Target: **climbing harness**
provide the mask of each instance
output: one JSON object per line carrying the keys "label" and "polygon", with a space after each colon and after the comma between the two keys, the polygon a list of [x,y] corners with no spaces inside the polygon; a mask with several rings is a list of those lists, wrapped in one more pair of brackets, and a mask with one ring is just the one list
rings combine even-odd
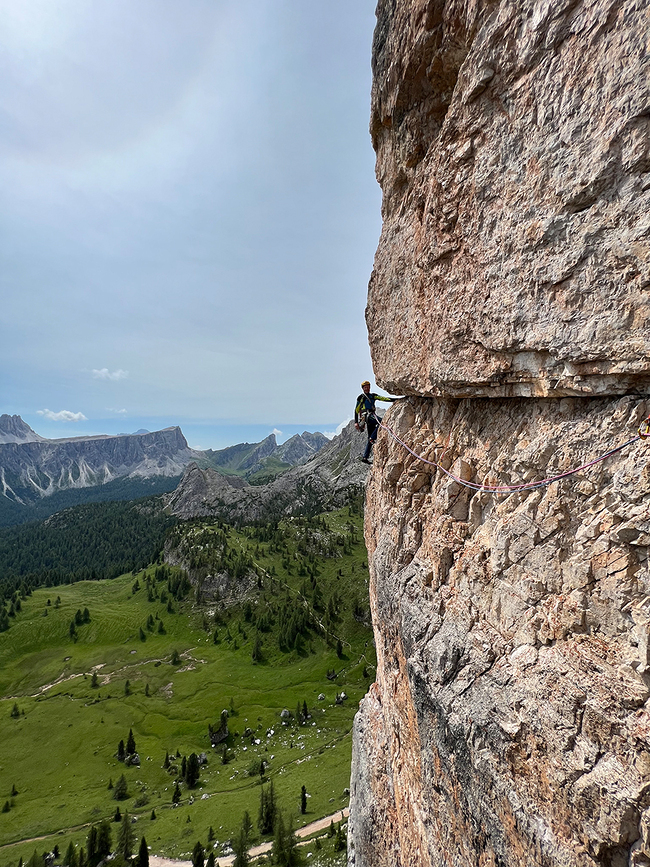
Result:
{"label": "climbing harness", "polygon": [[432,461],[415,452],[392,430],[381,421],[378,425],[383,429],[408,452],[421,462],[436,468],[460,485],[477,491],[496,494],[516,492],[530,490],[550,485],[552,483],[579,473],[605,460],[609,457],[623,450],[639,440],[650,438],[650,415],[641,425],[636,436],[619,446],[610,450],[599,457],[578,467],[540,481],[514,485],[483,485],[465,480],[446,469],[437,461]]}

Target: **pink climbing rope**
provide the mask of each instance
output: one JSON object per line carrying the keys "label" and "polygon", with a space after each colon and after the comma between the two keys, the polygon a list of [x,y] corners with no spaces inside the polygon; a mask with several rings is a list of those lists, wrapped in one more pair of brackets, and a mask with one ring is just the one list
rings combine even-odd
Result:
{"label": "pink climbing rope", "polygon": [[648,437],[648,433],[642,433],[640,427],[638,435],[593,460],[578,467],[539,481],[515,485],[501,485],[497,486],[483,485],[465,480],[447,470],[439,462],[429,460],[413,450],[390,428],[382,422],[378,425],[383,429],[408,452],[420,461],[441,470],[447,476],[462,486],[478,491],[497,494],[502,493],[510,493],[543,487],[586,470],[638,441]]}

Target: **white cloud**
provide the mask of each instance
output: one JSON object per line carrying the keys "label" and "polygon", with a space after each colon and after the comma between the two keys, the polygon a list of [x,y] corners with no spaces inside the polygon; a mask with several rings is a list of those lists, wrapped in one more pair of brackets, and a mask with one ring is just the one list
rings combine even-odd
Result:
{"label": "white cloud", "polygon": [[112,413],[119,414],[126,414],[127,412],[128,411],[124,408],[120,409],[111,408],[107,408],[107,411]]}
{"label": "white cloud", "polygon": [[282,435],[282,431],[276,428],[274,428],[272,432],[276,437]]}
{"label": "white cloud", "polygon": [[109,368],[103,368],[101,369],[93,369],[92,374],[94,378],[106,380],[117,381],[128,377],[129,375],[128,371],[118,369],[112,372],[107,369]]}
{"label": "white cloud", "polygon": [[324,431],[323,434],[325,436],[329,439],[333,439],[337,435],[341,433],[343,429],[352,419],[351,417],[348,417],[338,425],[335,431]]}
{"label": "white cloud", "polygon": [[48,409],[38,410],[37,413],[52,421],[75,422],[85,421],[87,418],[83,413],[79,412],[75,413],[68,410],[62,410],[58,412],[54,412]]}

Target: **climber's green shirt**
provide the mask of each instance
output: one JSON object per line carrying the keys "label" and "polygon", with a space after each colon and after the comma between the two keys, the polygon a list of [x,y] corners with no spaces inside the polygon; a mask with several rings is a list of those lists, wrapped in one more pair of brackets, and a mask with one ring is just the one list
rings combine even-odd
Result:
{"label": "climber's green shirt", "polygon": [[366,394],[362,392],[357,399],[355,410],[355,422],[359,423],[360,414],[366,415],[375,413],[375,402],[378,400],[386,402],[394,402],[395,398],[384,397],[374,393],[370,393]]}

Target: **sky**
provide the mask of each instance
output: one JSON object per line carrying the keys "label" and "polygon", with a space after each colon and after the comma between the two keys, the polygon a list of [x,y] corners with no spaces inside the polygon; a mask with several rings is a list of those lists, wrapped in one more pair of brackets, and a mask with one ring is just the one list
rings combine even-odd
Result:
{"label": "sky", "polygon": [[279,442],[304,429],[331,433],[351,416],[361,379],[373,379],[364,320],[367,286],[380,229],[380,199],[368,129],[375,0],[39,0],[1,0],[0,15],[3,49],[0,65],[0,413],[18,414],[44,437],[154,430],[178,423],[194,448],[220,448],[243,440],[255,442],[275,430]]}

